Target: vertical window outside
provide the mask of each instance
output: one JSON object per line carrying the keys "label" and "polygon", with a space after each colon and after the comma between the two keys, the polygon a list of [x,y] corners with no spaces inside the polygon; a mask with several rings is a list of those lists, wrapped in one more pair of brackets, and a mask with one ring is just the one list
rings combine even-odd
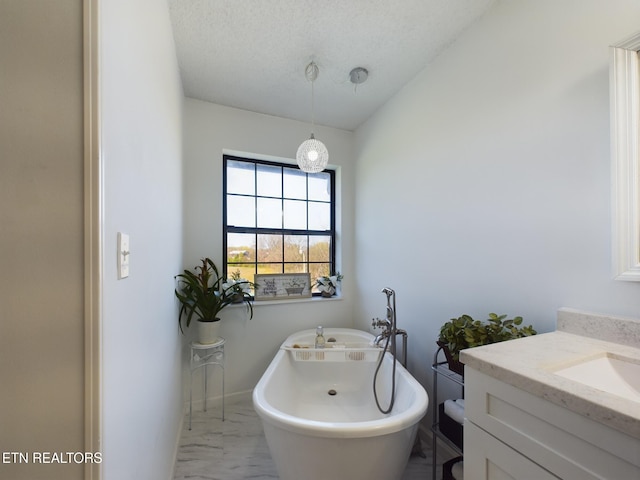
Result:
{"label": "vertical window outside", "polygon": [[309,272],[313,283],[317,277],[335,273],[335,173],[330,170],[308,175],[294,165],[223,155],[223,229],[224,273],[227,277],[238,271],[241,277],[253,282],[255,274],[292,273],[304,273]]}

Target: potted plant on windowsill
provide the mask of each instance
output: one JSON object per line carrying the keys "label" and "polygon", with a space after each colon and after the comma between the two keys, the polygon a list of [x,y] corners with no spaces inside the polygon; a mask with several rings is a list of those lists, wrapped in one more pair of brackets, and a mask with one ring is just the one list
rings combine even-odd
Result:
{"label": "potted plant on windowsill", "polygon": [[251,292],[251,288],[255,288],[256,284],[246,279],[241,277],[240,270],[235,270],[222,284],[222,290],[224,294],[232,297],[232,303],[237,303],[250,302],[252,298]]}
{"label": "potted plant on windowsill", "polygon": [[[223,309],[234,302],[236,292],[233,286],[223,288],[223,280],[215,263],[209,258],[203,258],[201,265],[195,267],[195,272],[187,270],[175,277],[178,281],[178,286],[175,290],[175,294],[180,303],[178,318],[179,327],[183,333],[182,322],[184,317],[187,328],[194,317],[198,322],[198,342],[205,344],[215,343],[218,338],[217,333],[220,321],[219,314]],[[253,315],[251,296],[243,292],[242,301],[246,303],[251,319]]]}
{"label": "potted plant on windowsill", "polygon": [[464,376],[464,365],[459,360],[459,352],[464,349],[533,335],[537,333],[531,326],[519,327],[524,319],[519,316],[507,320],[507,315],[498,315],[490,312],[487,323],[477,320],[466,314],[445,323],[441,328],[437,344],[443,348],[449,369]]}
{"label": "potted plant on windowsill", "polygon": [[338,285],[344,277],[337,271],[335,275],[318,277],[314,286],[316,286],[320,292],[323,297],[331,297],[336,294]]}

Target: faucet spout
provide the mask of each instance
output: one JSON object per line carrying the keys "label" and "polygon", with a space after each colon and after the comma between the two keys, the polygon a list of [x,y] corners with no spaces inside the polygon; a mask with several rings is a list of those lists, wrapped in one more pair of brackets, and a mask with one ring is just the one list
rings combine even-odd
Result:
{"label": "faucet spout", "polygon": [[390,331],[391,330],[387,329],[375,337],[373,343],[375,346],[379,346],[380,342],[381,342],[387,338],[390,334]]}

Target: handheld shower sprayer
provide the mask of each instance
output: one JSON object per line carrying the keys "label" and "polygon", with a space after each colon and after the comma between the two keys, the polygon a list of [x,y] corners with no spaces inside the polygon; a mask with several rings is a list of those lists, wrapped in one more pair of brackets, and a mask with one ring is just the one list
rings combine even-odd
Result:
{"label": "handheld shower sprayer", "polygon": [[381,290],[387,297],[386,316],[389,323],[388,331],[390,343],[390,350],[395,358],[396,352],[396,343],[395,339],[396,325],[396,316],[395,295],[395,291],[390,288],[386,287]]}
{"label": "handheld shower sprayer", "polygon": [[[374,374],[373,387],[374,396],[378,409],[384,414],[388,413],[392,410],[395,400],[396,351],[396,335],[397,331],[396,324],[396,316],[395,291],[390,288],[386,287],[381,290],[387,296],[386,317],[384,321],[377,319],[374,320],[373,325],[387,328],[381,335],[377,336],[374,342],[377,346],[384,338],[386,341],[384,347]],[[382,408],[379,402],[376,388],[377,376],[384,358],[384,352],[389,348],[393,358],[392,369],[391,396],[388,409]]]}

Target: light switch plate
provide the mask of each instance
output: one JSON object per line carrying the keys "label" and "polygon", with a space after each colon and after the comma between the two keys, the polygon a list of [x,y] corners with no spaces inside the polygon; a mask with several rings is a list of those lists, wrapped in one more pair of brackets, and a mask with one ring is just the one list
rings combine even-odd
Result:
{"label": "light switch plate", "polygon": [[118,248],[117,256],[118,260],[118,279],[122,279],[129,276],[130,252],[129,235],[124,233],[118,232],[118,242],[117,240]]}

